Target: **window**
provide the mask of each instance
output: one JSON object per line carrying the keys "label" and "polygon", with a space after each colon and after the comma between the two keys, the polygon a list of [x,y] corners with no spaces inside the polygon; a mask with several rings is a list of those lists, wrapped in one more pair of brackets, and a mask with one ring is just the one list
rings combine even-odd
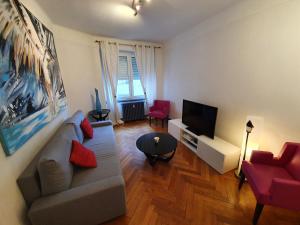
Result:
{"label": "window", "polygon": [[144,98],[143,88],[142,87],[138,70],[136,59],[133,53],[131,52],[120,52],[119,59],[118,81],[117,86],[117,94],[118,100],[131,99],[140,98]]}

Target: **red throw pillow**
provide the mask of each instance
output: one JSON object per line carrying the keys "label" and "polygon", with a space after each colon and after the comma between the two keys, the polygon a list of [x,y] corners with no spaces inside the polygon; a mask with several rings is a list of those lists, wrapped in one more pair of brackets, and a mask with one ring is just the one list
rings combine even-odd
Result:
{"label": "red throw pillow", "polygon": [[80,126],[83,132],[85,138],[89,138],[89,139],[93,138],[93,129],[87,118],[86,118],[81,122]]}
{"label": "red throw pillow", "polygon": [[70,162],[75,165],[78,166],[82,167],[93,168],[97,167],[97,163],[95,153],[85,147],[80,143],[78,141],[72,140],[72,148],[70,158]]}

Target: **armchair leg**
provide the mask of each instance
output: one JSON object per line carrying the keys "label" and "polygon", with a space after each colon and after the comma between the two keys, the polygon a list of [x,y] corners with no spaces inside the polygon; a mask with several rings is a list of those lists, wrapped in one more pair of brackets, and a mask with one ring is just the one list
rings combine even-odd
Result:
{"label": "armchair leg", "polygon": [[242,188],[242,187],[245,181],[245,176],[243,172],[242,173],[242,169],[240,173],[240,177],[239,188],[238,186],[239,190]]}
{"label": "armchair leg", "polygon": [[257,225],[258,221],[264,207],[264,205],[259,203],[257,203],[256,206],[253,218],[253,225]]}
{"label": "armchair leg", "polygon": [[161,123],[162,121],[162,128],[164,128],[164,119],[162,119]]}

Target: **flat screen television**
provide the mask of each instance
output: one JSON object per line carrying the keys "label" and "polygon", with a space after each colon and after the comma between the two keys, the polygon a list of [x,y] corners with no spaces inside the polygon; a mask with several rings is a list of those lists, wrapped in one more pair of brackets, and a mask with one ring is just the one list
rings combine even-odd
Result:
{"label": "flat screen television", "polygon": [[186,100],[183,100],[182,121],[188,127],[187,129],[197,135],[204,135],[210,138],[214,139],[215,128],[218,108]]}

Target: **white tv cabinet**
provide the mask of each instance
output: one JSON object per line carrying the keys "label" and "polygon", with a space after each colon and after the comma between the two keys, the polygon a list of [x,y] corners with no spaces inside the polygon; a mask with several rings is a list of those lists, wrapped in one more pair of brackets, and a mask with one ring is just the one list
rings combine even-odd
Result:
{"label": "white tv cabinet", "polygon": [[168,121],[168,132],[178,140],[184,144],[203,160],[220,173],[223,174],[233,169],[237,168],[241,150],[237,147],[215,136],[214,139],[209,138],[203,135],[198,136],[186,129],[188,127],[182,123],[181,119],[176,119]]}

